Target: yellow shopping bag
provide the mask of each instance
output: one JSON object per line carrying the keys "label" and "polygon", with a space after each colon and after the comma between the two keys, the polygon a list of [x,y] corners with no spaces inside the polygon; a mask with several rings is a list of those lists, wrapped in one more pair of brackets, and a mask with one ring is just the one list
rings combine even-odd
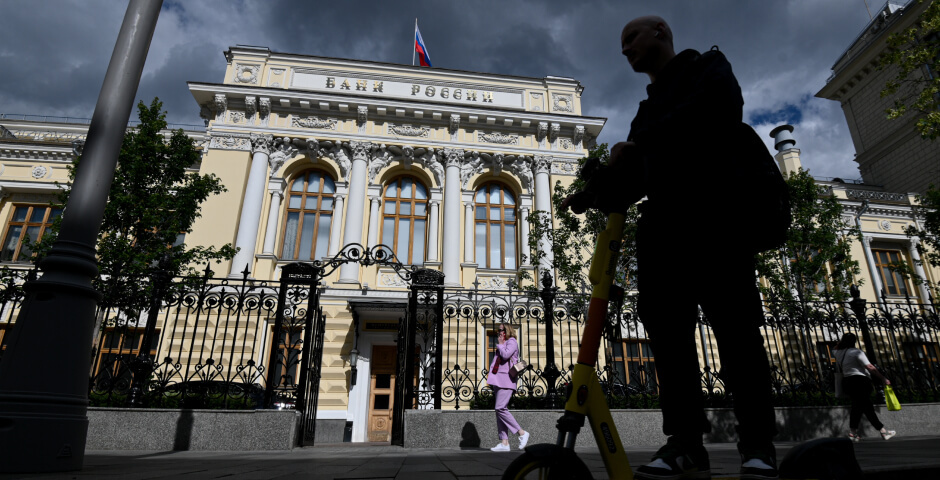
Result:
{"label": "yellow shopping bag", "polygon": [[896,396],[891,386],[886,384],[884,387],[884,391],[887,408],[887,410],[892,411],[897,411],[901,410],[901,405]]}

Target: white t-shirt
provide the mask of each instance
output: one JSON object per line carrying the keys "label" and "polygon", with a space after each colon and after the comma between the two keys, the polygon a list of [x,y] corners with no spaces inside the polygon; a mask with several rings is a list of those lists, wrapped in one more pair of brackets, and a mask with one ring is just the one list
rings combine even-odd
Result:
{"label": "white t-shirt", "polygon": [[843,377],[852,376],[857,376],[862,375],[871,377],[867,367],[871,362],[868,359],[864,352],[856,348],[850,348],[846,350],[834,350],[836,360],[842,364]]}

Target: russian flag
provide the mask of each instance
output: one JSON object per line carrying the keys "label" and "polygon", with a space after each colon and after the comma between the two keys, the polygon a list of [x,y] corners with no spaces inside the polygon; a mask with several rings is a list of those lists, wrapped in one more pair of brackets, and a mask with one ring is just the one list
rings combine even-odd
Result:
{"label": "russian flag", "polygon": [[418,57],[421,66],[430,67],[432,66],[428,52],[421,35],[419,30],[416,24],[415,35],[415,51]]}

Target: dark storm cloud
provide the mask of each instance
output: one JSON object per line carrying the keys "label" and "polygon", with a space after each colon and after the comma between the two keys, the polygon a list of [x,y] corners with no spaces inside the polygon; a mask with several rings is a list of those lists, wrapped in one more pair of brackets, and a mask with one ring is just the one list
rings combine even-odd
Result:
{"label": "dark storm cloud", "polygon": [[[411,64],[414,22],[417,18],[434,67],[536,77],[550,75],[577,78],[586,88],[582,99],[583,115],[609,118],[600,142],[622,141],[649,79],[633,73],[620,53],[619,34],[626,21],[639,15],[656,14],[667,18],[675,34],[677,49],[719,46],[731,61],[745,96],[745,115],[770,145],[769,130],[783,121],[794,123],[797,146],[802,149],[804,163],[815,175],[857,177],[851,141],[838,103],[812,97],[824,85],[833,63],[869,20],[863,4],[855,0],[780,0],[776,1],[700,0],[476,1],[336,1],[328,3],[302,0],[166,0],[137,97],[147,101],[159,95],[172,123],[202,123],[185,81],[221,82],[225,64],[221,52],[237,43],[264,46],[280,52]],[[0,113],[68,114],[90,117],[126,4],[119,0],[15,0],[5,3],[0,32]]]}

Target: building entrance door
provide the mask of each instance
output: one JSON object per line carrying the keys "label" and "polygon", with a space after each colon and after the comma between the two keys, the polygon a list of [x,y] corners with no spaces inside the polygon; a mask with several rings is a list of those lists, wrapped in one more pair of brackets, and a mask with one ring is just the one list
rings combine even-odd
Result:
{"label": "building entrance door", "polygon": [[368,419],[368,442],[389,442],[391,438],[392,417],[393,411],[395,379],[395,367],[397,356],[397,346],[373,346],[372,350],[370,392]]}

